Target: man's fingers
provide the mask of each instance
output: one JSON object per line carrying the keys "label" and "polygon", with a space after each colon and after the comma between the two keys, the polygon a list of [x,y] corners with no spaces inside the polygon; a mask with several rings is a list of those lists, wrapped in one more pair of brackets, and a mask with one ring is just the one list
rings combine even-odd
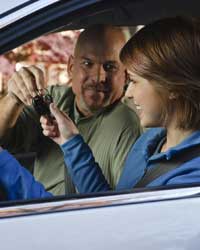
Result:
{"label": "man's fingers", "polygon": [[23,81],[19,75],[15,74],[14,74],[12,78],[9,80],[8,85],[8,93],[11,92],[22,102],[26,105],[30,105],[31,103],[31,97],[27,91],[25,86],[23,85]]}
{"label": "man's fingers", "polygon": [[27,70],[29,69],[24,67],[18,72],[23,80],[25,85],[29,92],[32,97],[35,97],[33,96],[37,95],[37,88],[35,76],[33,75],[31,71]]}
{"label": "man's fingers", "polygon": [[36,86],[38,90],[40,90],[44,89],[45,85],[45,81],[44,72],[39,68],[34,66],[30,66],[29,68],[28,66],[28,70],[34,75],[36,82]]}
{"label": "man's fingers", "polygon": [[31,105],[32,103],[32,98],[36,96],[38,94],[38,90],[42,90],[45,86],[44,75],[43,71],[35,66],[32,66],[28,67],[24,67],[19,70],[19,71],[14,73],[12,77],[8,82],[8,92],[12,93],[22,102],[26,105]]}

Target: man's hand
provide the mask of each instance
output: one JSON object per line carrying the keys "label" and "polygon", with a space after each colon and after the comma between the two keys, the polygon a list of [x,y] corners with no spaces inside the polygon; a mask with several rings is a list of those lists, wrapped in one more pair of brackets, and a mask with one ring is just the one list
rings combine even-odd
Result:
{"label": "man's hand", "polygon": [[52,114],[55,119],[52,118],[52,119],[45,116],[41,116],[40,120],[42,128],[43,128],[43,133],[44,135],[49,137],[58,144],[61,145],[71,138],[72,137],[77,134],[79,134],[79,132],[77,128],[73,122],[69,117],[68,115],[61,111],[52,103],[51,105],[50,103],[50,109]]}
{"label": "man's hand", "polygon": [[29,67],[24,67],[19,70],[19,71],[14,73],[12,77],[8,82],[8,95],[13,96],[11,97],[16,98],[16,101],[20,102],[25,105],[31,105],[32,103],[32,98],[36,96],[38,92],[36,91],[43,89],[45,85],[44,74],[42,70],[35,66],[31,66]]}

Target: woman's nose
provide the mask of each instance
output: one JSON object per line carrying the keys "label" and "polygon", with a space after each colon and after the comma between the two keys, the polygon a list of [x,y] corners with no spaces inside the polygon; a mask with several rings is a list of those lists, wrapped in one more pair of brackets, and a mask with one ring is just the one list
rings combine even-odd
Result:
{"label": "woman's nose", "polygon": [[134,96],[134,84],[130,83],[125,93],[125,97],[126,96],[129,98],[133,98]]}

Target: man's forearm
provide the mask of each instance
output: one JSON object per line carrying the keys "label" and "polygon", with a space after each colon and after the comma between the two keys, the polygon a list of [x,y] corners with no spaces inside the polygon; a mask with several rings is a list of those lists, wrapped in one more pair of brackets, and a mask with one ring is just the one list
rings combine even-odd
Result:
{"label": "man's forearm", "polygon": [[7,130],[7,129],[12,128],[15,124],[24,106],[24,105],[17,100],[17,98],[9,94],[3,96],[0,100],[1,120],[0,118],[0,138],[4,135]]}

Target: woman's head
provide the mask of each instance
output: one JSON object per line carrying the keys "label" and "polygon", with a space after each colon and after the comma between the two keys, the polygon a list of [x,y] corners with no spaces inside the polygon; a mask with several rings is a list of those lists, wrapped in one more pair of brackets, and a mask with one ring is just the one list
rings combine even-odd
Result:
{"label": "woman's head", "polygon": [[169,121],[172,114],[176,113],[177,121],[177,127],[184,129],[200,129],[200,43],[200,26],[197,20],[179,17],[160,20],[146,26],[138,32],[129,40],[121,51],[120,58],[129,70],[140,78],[143,78],[150,82],[157,93],[162,110],[161,113],[160,120],[162,124]]}

